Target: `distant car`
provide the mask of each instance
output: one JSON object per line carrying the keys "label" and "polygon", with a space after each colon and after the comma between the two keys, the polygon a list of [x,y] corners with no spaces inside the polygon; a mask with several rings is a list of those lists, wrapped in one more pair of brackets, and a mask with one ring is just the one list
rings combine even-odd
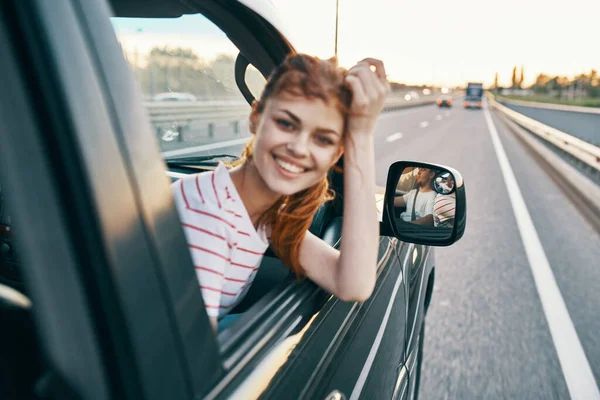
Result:
{"label": "distant car", "polygon": [[180,92],[168,92],[164,93],[159,93],[153,97],[153,101],[197,101],[198,99],[193,94]]}
{"label": "distant car", "polygon": [[443,95],[438,98],[436,104],[440,107],[451,107],[452,105],[452,97],[450,96]]}
{"label": "distant car", "polygon": [[408,94],[412,97],[410,98],[419,99],[420,96],[419,95],[416,91],[410,91]]}

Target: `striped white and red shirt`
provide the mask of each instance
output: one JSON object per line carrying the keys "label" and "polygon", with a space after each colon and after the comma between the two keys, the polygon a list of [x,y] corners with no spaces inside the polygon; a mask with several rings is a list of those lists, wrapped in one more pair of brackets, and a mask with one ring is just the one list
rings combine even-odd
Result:
{"label": "striped white and red shirt", "polygon": [[450,195],[446,195],[438,194],[435,199],[434,204],[434,209],[433,213],[434,217],[434,225],[437,226],[446,222],[449,222],[456,217],[455,216],[456,201],[455,192]]}
{"label": "striped white and red shirt", "polygon": [[256,230],[224,164],[220,163],[215,171],[201,173],[188,176],[172,184],[175,203],[185,232],[191,256],[207,310],[209,316],[222,318],[244,297],[252,282],[268,245],[267,235],[264,229]]}

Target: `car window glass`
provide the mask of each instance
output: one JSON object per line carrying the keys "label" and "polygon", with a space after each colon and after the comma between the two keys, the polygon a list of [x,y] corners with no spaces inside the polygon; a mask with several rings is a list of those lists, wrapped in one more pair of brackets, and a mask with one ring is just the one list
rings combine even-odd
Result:
{"label": "car window glass", "polygon": [[[239,50],[221,30],[203,15],[198,14],[172,18],[112,18],[112,23],[124,55],[137,79],[152,126],[165,159],[220,153],[238,154],[243,144],[243,139],[249,137],[247,123],[250,107],[237,86],[234,73],[235,63]],[[260,72],[250,64],[244,77],[250,90],[255,97],[259,96],[266,81]],[[228,143],[233,141],[236,145],[227,147]]]}

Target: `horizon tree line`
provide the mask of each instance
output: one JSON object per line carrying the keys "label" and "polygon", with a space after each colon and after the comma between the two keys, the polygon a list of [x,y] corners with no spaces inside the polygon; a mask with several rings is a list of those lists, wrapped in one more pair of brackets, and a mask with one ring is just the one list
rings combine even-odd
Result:
{"label": "horizon tree line", "polygon": [[524,85],[524,66],[522,65],[519,72],[517,65],[513,67],[512,74],[511,85],[507,87],[503,87],[498,83],[499,77],[498,71],[495,76],[493,89],[497,90],[508,89],[521,89],[530,90],[537,94],[557,97],[572,96],[576,94],[580,97],[587,97],[596,98],[600,97],[600,77],[597,70],[593,69],[588,73],[581,73],[572,78],[564,76],[553,76],[543,73],[538,74],[534,83],[528,85]]}

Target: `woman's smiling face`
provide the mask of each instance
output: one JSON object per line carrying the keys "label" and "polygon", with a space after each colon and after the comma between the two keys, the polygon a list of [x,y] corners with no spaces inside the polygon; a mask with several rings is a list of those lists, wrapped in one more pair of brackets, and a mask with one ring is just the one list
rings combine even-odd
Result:
{"label": "woman's smiling face", "polygon": [[322,99],[312,99],[284,94],[267,99],[262,112],[253,111],[251,118],[251,131],[256,135],[253,152],[253,160],[260,175],[269,189],[277,194],[288,196],[313,186],[321,180],[340,157],[343,151],[343,138],[344,120],[340,111],[333,105],[334,101],[327,105]]}

